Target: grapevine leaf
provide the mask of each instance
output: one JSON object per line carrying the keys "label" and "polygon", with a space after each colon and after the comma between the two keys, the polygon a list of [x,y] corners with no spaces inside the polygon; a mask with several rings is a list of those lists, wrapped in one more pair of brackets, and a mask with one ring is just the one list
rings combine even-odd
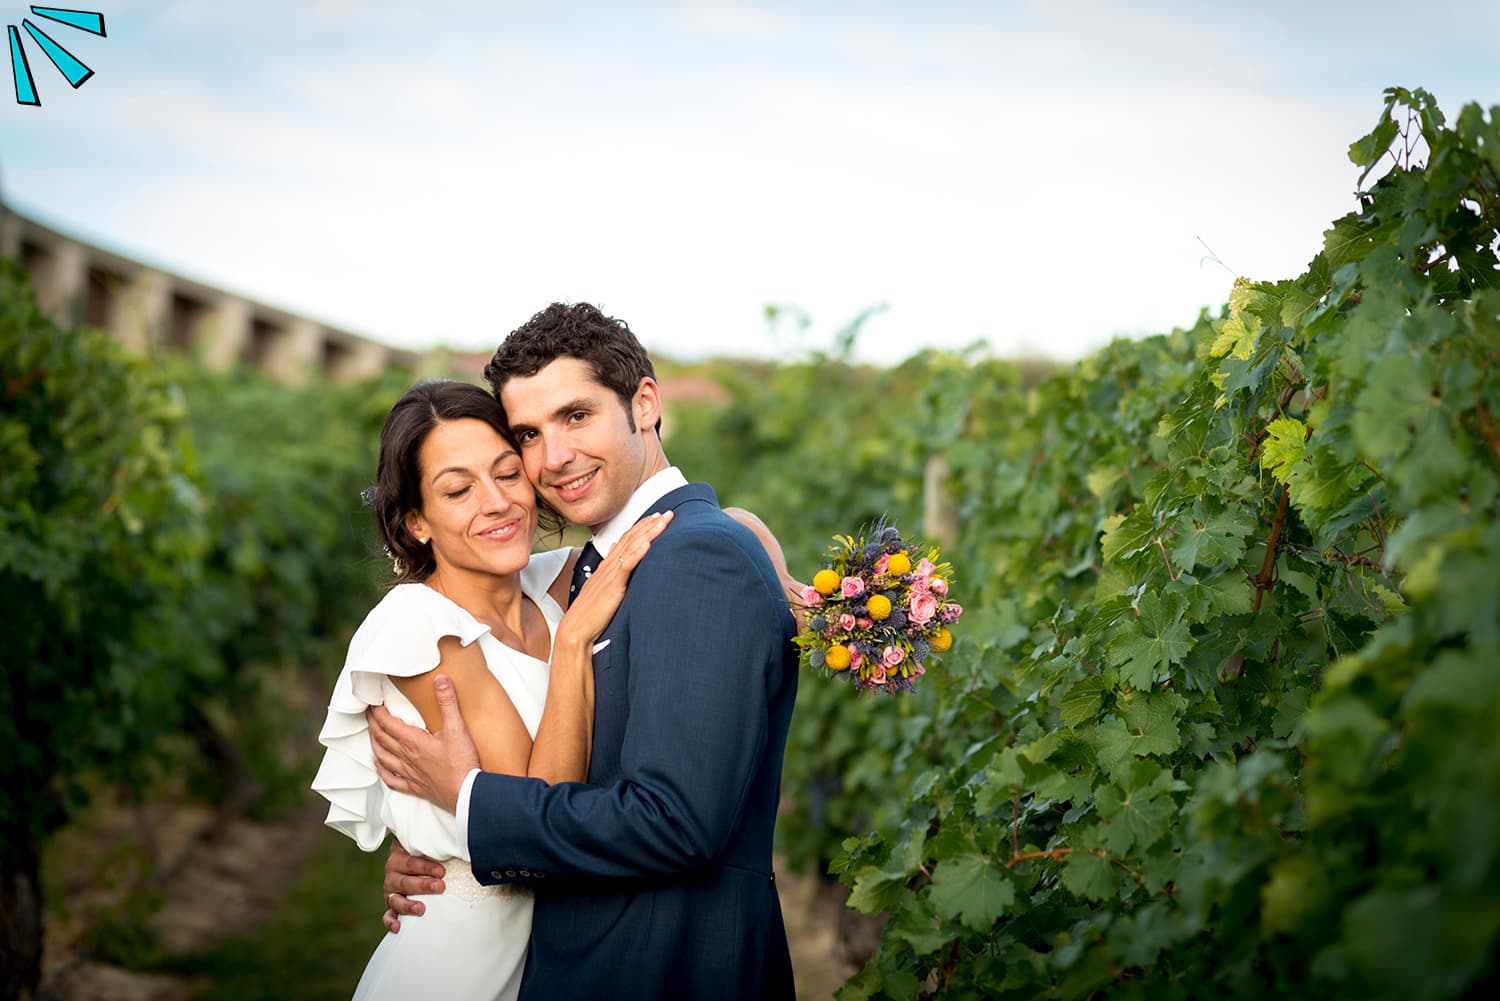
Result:
{"label": "grapevine leaf", "polygon": [[1209,352],[1210,356],[1215,358],[1228,357],[1245,360],[1252,356],[1262,329],[1260,318],[1251,314],[1248,323],[1243,313],[1233,313],[1230,318],[1217,325],[1217,336],[1210,347]]}
{"label": "grapevine leaf", "polygon": [[917,955],[924,955],[936,952],[957,936],[958,932],[954,926],[946,924],[925,905],[921,898],[905,901],[903,908],[897,911],[887,926],[887,934],[909,944]]}
{"label": "grapevine leaf", "polygon": [[1346,264],[1361,260],[1374,250],[1400,227],[1403,220],[1397,219],[1387,221],[1371,226],[1362,222],[1355,214],[1350,213],[1335,221],[1331,228],[1324,232],[1324,248],[1322,256],[1330,273],[1335,273]]}
{"label": "grapevine leaf", "polygon": [[1387,111],[1372,131],[1350,145],[1348,152],[1349,159],[1357,166],[1371,168],[1389,149],[1399,133],[1399,124]]}
{"label": "grapevine leaf", "polygon": [[1424,365],[1397,354],[1390,354],[1382,358],[1371,370],[1368,384],[1358,397],[1352,427],[1358,447],[1378,463],[1405,450],[1411,439],[1414,427],[1434,403],[1430,390],[1431,380],[1424,377]]}
{"label": "grapevine leaf", "polygon": [[991,858],[972,854],[940,863],[934,873],[931,891],[931,899],[940,917],[960,919],[967,928],[982,930],[991,927],[1015,901],[1015,887],[1003,866]]}
{"label": "grapevine leaf", "polygon": [[1155,529],[1149,514],[1142,508],[1138,508],[1121,522],[1107,526],[1101,541],[1101,553],[1105,562],[1111,562],[1134,555],[1149,546],[1153,541]]}
{"label": "grapevine leaf", "polygon": [[1068,855],[1062,872],[1062,882],[1065,888],[1076,895],[1094,901],[1101,901],[1111,898],[1117,892],[1119,883],[1113,867],[1108,859],[1079,848]]}
{"label": "grapevine leaf", "polygon": [[1152,786],[1122,794],[1114,785],[1105,785],[1097,791],[1096,802],[1101,817],[1105,822],[1104,847],[1115,855],[1124,855],[1137,848],[1143,850],[1148,848],[1164,835],[1176,811],[1175,803]]}
{"label": "grapevine leaf", "polygon": [[1183,594],[1188,602],[1188,615],[1195,620],[1202,621],[1219,614],[1234,615],[1251,611],[1253,600],[1253,588],[1249,580],[1239,575],[1220,574],[1207,580],[1200,580],[1188,574],[1180,580],[1168,585],[1170,590]]}
{"label": "grapevine leaf", "polygon": [[1142,689],[1149,688],[1159,670],[1182,659],[1192,647],[1193,641],[1184,618],[1187,608],[1187,599],[1179,593],[1148,592],[1140,601],[1140,614],[1136,621],[1127,624],[1119,636],[1109,644],[1110,663],[1121,667],[1121,681],[1134,688]]}
{"label": "grapevine leaf", "polygon": [[1060,700],[1059,705],[1063,724],[1070,728],[1075,728],[1084,723],[1093,720],[1097,713],[1102,701],[1105,685],[1102,679],[1090,676],[1075,684]]}
{"label": "grapevine leaf", "polygon": [[1110,928],[1109,953],[1124,966],[1141,969],[1151,968],[1156,962],[1160,953],[1185,937],[1193,931],[1191,919],[1184,920],[1179,910],[1156,904],[1148,904],[1123,917]]}
{"label": "grapevine leaf", "polygon": [[1006,747],[992,757],[985,769],[983,789],[979,792],[975,806],[980,813],[987,814],[1006,804],[1026,789],[1026,781],[1017,749],[1013,747]]}
{"label": "grapevine leaf", "polygon": [[1144,696],[1138,693],[1123,702],[1123,714],[1127,727],[1137,734],[1138,740],[1151,742],[1152,750],[1142,750],[1137,753],[1164,753],[1155,749],[1155,744],[1164,742],[1172,744],[1164,750],[1169,751],[1176,748],[1176,740],[1168,736],[1175,733],[1176,721],[1186,707],[1186,700],[1172,691],[1157,691]]}
{"label": "grapevine leaf", "polygon": [[862,871],[855,880],[847,902],[848,906],[863,913],[878,913],[892,909],[899,900],[912,871],[904,858],[889,859],[883,867]]}
{"label": "grapevine leaf", "polygon": [[1244,552],[1246,538],[1255,527],[1253,520],[1237,506],[1212,515],[1205,522],[1184,518],[1179,521],[1179,538],[1171,553],[1174,567],[1180,572],[1187,572],[1198,566],[1213,566],[1236,563]]}
{"label": "grapevine leaf", "polygon": [[1307,710],[1308,700],[1308,692],[1304,689],[1299,688],[1287,692],[1280,701],[1272,723],[1272,732],[1276,737],[1295,739],[1300,732],[1302,719]]}
{"label": "grapevine leaf", "polygon": [[1293,468],[1305,459],[1306,441],[1309,432],[1307,426],[1295,418],[1283,417],[1272,421],[1266,428],[1267,437],[1262,446],[1260,461],[1262,468],[1268,469],[1283,483],[1288,482]]}

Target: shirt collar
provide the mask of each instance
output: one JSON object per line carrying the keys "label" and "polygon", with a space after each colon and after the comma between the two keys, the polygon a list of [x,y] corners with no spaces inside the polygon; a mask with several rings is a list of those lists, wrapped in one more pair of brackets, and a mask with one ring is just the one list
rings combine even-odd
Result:
{"label": "shirt collar", "polygon": [[614,543],[659,500],[674,490],[687,485],[687,480],[678,467],[671,466],[653,475],[640,485],[621,510],[604,524],[591,540],[602,558],[607,555]]}

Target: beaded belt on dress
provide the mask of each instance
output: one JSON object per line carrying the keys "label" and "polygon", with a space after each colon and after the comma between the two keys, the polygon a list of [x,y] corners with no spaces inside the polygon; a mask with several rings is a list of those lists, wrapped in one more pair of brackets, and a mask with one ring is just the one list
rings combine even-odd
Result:
{"label": "beaded belt on dress", "polygon": [[529,887],[514,884],[486,885],[480,884],[473,875],[470,863],[460,858],[436,859],[445,869],[444,879],[446,886],[445,893],[464,900],[477,902],[492,897],[499,897],[528,895],[532,892]]}

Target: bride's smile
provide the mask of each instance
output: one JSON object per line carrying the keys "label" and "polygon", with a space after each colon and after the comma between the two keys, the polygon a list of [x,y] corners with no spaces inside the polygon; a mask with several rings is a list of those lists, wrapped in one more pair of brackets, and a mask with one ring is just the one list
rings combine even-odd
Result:
{"label": "bride's smile", "polygon": [[434,577],[451,585],[456,577],[515,573],[527,563],[536,527],[536,493],[525,476],[519,454],[493,427],[481,420],[463,419],[443,422],[434,427],[420,448],[422,508],[407,515],[407,528],[423,545],[430,545],[435,564]]}

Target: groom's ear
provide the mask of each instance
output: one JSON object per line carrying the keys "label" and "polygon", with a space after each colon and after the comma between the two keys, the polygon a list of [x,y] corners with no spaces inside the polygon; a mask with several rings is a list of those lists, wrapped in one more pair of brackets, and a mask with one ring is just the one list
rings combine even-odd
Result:
{"label": "groom's ear", "polygon": [[653,430],[658,426],[661,414],[661,406],[658,387],[651,377],[643,377],[638,385],[636,392],[632,400],[632,413],[638,430],[642,432]]}

